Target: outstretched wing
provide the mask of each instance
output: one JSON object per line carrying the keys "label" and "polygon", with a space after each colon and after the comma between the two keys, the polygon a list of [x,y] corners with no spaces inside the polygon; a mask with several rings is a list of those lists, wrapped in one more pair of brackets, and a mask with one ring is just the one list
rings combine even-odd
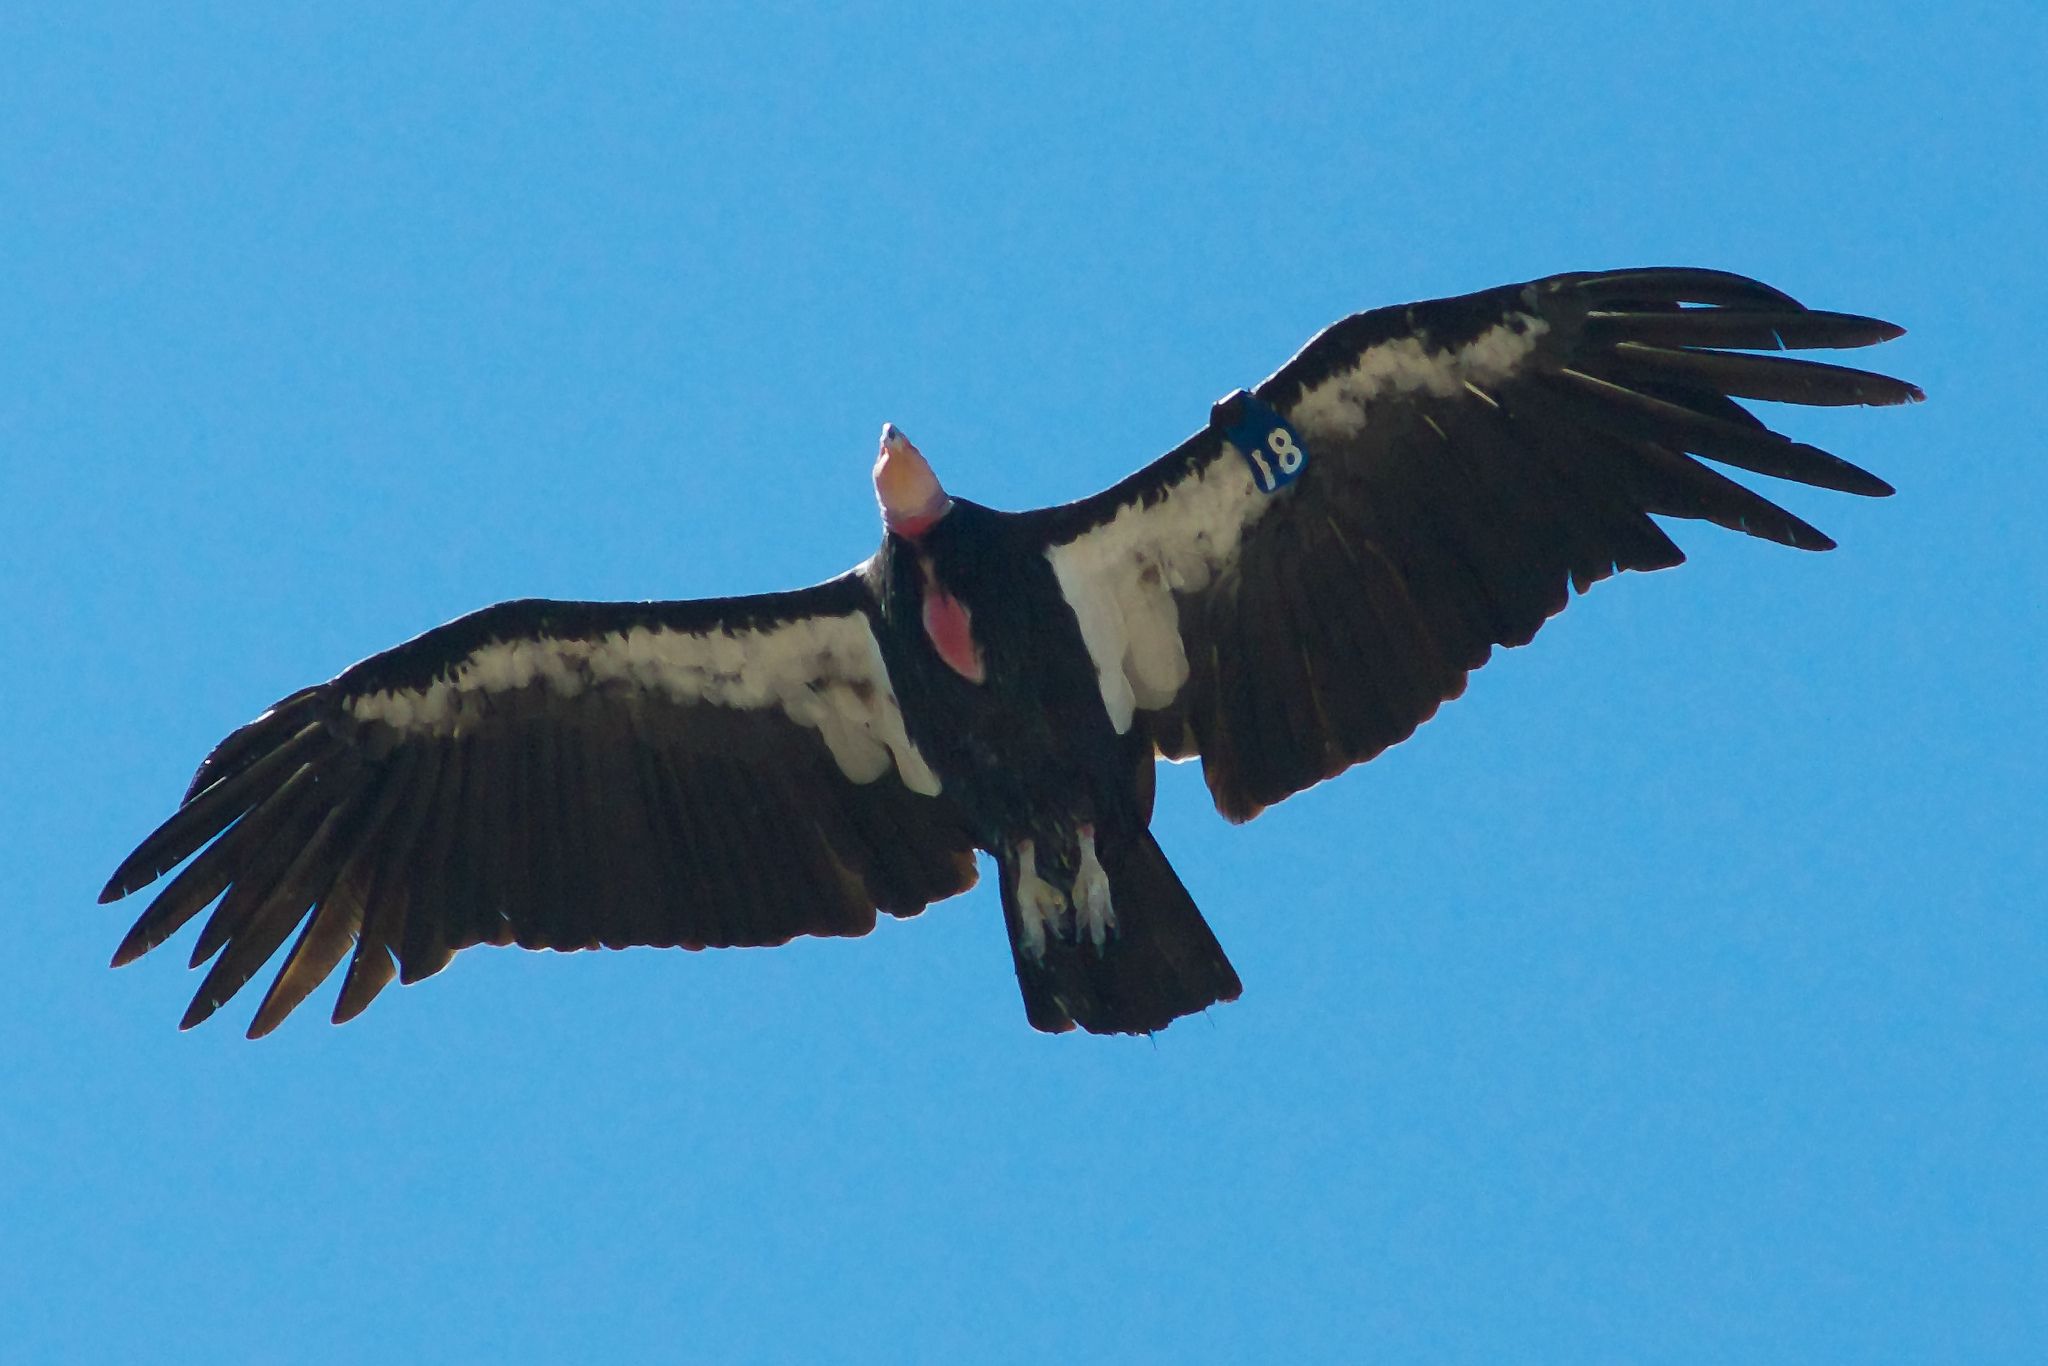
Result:
{"label": "outstretched wing", "polygon": [[179,809],[118,867],[101,900],[124,897],[197,853],[142,914],[114,957],[118,966],[157,946],[218,897],[193,954],[194,967],[219,953],[182,1023],[190,1028],[240,989],[300,923],[305,925],[249,1029],[266,1034],[354,949],[333,1018],[351,1019],[396,975],[408,983],[440,970],[458,949],[482,942],[540,948],[774,945],[801,934],[860,935],[875,926],[877,909],[906,916],[974,884],[972,838],[906,734],[872,628],[874,600],[859,571],[807,590],[718,601],[630,604],[515,601],[465,616],[285,699],[222,742],[200,767]]}
{"label": "outstretched wing", "polygon": [[1238,821],[1409,736],[1500,645],[1522,645],[1569,597],[1619,569],[1664,569],[1684,559],[1651,514],[1700,519],[1805,550],[1830,549],[1834,542],[1795,516],[1690,457],[1853,494],[1888,495],[1888,484],[1838,458],[1770,431],[1735,398],[1821,405],[1902,403],[1922,396],[1911,384],[1866,372],[1753,351],[1866,346],[1903,330],[1869,318],[1812,310],[1752,279],[1701,270],[1650,269],[1560,276],[1457,298],[1361,313],[1327,329],[1254,392],[1219,402],[1208,429],[1101,495],[1030,514],[1097,666],[1104,699],[1120,732],[1139,719],[1168,758],[1200,755],[1217,808]]}

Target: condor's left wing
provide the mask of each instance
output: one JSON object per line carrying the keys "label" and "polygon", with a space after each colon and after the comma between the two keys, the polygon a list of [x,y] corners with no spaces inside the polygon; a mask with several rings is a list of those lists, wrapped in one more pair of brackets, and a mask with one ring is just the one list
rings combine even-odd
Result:
{"label": "condor's left wing", "polygon": [[354,950],[333,1019],[352,1019],[395,975],[408,983],[441,970],[456,950],[479,943],[548,948],[773,945],[801,934],[863,935],[880,910],[904,917],[973,885],[976,874],[970,833],[907,735],[873,631],[874,600],[859,570],[808,590],[713,601],[609,604],[516,600],[463,617],[286,698],[223,741],[200,767],[178,810],[118,867],[101,900],[122,898],[191,859],[142,914],[114,956],[118,966],[157,946],[218,899],[191,957],[195,967],[217,956],[182,1023],[192,1027],[240,989],[303,921],[303,927],[248,1031],[266,1034]]}
{"label": "condor's left wing", "polygon": [[1141,722],[1166,757],[1200,756],[1217,808],[1238,821],[1407,737],[1501,645],[1522,645],[1569,597],[1619,569],[1664,569],[1684,559],[1652,515],[1695,518],[1806,550],[1832,548],[1825,534],[1700,461],[1849,493],[1885,496],[1891,487],[1862,469],[1771,430],[1736,399],[1819,405],[1894,404],[1922,397],[1914,386],[1880,375],[1761,351],[1868,346],[1902,330],[1871,318],[1811,310],[1765,284],[1715,271],[1646,269],[1560,276],[1457,298],[1364,312],[1328,328],[1254,392],[1218,403],[1209,426],[1112,489],[1076,503],[1028,514],[1078,620],[1118,731]]}

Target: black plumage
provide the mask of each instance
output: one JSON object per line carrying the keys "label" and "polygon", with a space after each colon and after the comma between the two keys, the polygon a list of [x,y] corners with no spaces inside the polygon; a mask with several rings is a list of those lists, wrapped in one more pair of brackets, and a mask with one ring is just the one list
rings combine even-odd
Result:
{"label": "black plumage", "polygon": [[[1495,646],[1524,644],[1572,595],[1617,571],[1669,568],[1684,557],[1654,517],[1695,518],[1806,550],[1834,544],[1801,519],[1699,461],[1867,497],[1892,492],[1877,476],[1775,431],[1738,401],[1892,405],[1921,397],[1901,380],[1778,352],[1868,346],[1900,335],[1888,322],[1810,309],[1756,281],[1712,271],[1650,269],[1574,275],[1358,315],[1330,327],[1255,390],[1226,399],[1183,445],[1101,493],[1060,507],[1008,514],[946,496],[913,446],[888,427],[876,476],[886,526],[882,549],[849,575],[793,592],[693,603],[504,602],[437,628],[282,700],[207,756],[176,811],[114,871],[102,900],[124,896],[176,870],[121,943],[117,965],[155,948],[212,905],[192,960],[210,966],[183,1023],[203,1020],[291,941],[249,1032],[267,1033],[347,958],[335,1019],[351,1019],[393,979],[416,982],[474,943],[546,948],[758,945],[868,931],[880,911],[904,917],[973,885],[976,849],[993,854],[1026,1016],[1041,1030],[1145,1031],[1239,993],[1238,977],[1149,831],[1154,760],[1199,756],[1218,810],[1238,821],[1401,740],[1462,689]],[[1274,487],[1247,430],[1306,456],[1292,482]]]}

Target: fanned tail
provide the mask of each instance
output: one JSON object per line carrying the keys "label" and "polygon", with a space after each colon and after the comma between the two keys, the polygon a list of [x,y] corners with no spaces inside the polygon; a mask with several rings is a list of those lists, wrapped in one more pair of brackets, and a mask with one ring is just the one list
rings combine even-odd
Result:
{"label": "fanned tail", "polygon": [[1103,946],[1048,935],[1040,957],[1022,948],[1014,867],[1005,866],[1000,877],[1005,920],[1029,1023],[1043,1032],[1064,1032],[1077,1026],[1096,1034],[1135,1034],[1159,1031],[1175,1019],[1239,997],[1242,983],[1211,930],[1149,830],[1106,838],[1100,850],[1115,910],[1116,929]]}

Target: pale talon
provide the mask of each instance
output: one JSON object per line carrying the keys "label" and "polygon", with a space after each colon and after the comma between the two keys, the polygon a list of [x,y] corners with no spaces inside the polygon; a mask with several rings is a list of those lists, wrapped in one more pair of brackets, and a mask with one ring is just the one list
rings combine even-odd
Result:
{"label": "pale talon", "polygon": [[1043,961],[1048,927],[1057,933],[1067,908],[1067,900],[1055,887],[1038,876],[1035,863],[1035,843],[1024,839],[1017,844],[1016,900],[1018,905],[1020,946],[1033,961]]}
{"label": "pale talon", "polygon": [[1104,946],[1116,923],[1108,877],[1097,856],[1092,827],[1084,826],[1078,831],[1079,867],[1073,887],[1073,899],[1076,911],[1076,939],[1087,938],[1099,949]]}

